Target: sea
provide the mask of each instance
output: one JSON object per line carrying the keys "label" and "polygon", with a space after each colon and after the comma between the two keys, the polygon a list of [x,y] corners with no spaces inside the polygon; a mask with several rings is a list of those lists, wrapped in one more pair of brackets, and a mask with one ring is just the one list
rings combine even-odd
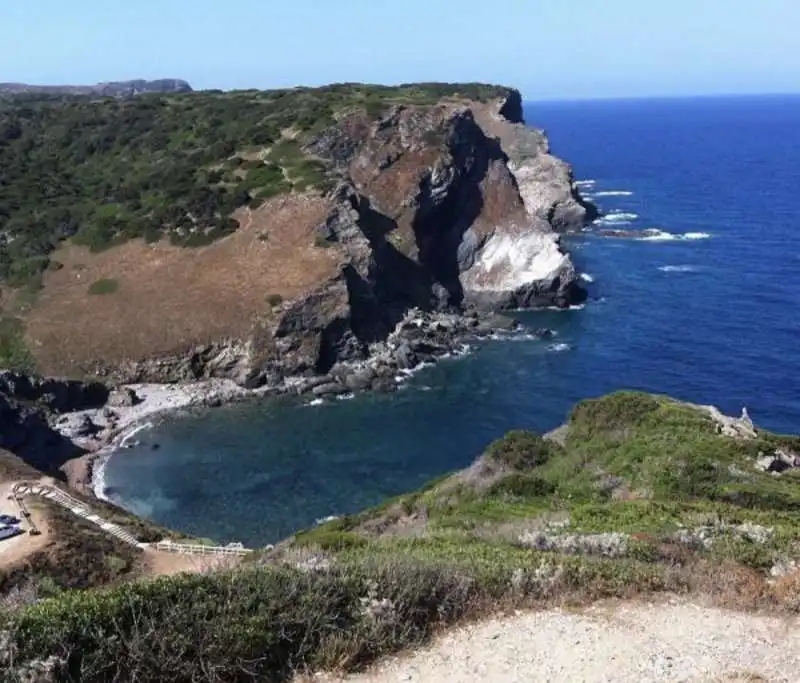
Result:
{"label": "sea", "polygon": [[[563,422],[576,401],[620,389],[641,389],[717,406],[734,415],[746,407],[757,425],[783,432],[800,432],[800,109],[800,96],[743,97],[527,103],[526,121],[547,131],[554,154],[570,161],[584,193],[606,214],[590,231],[567,242],[591,296],[582,310],[527,312],[520,317],[530,328],[554,328],[555,339],[535,340],[526,335],[474,344],[469,355],[442,362],[415,375],[394,395],[366,395],[309,406],[307,401],[238,404],[174,417],[136,435],[142,445],[113,454],[104,468],[102,485],[110,499],[136,513],[189,534],[260,548],[320,520],[361,510],[472,462],[492,440],[515,428],[548,431]],[[649,231],[638,237],[602,237],[603,229]]]}

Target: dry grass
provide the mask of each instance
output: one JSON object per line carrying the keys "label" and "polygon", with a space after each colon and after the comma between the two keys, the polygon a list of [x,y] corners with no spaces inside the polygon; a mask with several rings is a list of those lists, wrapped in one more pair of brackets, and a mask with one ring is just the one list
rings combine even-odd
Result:
{"label": "dry grass", "polygon": [[[206,247],[194,249],[177,247],[162,243],[148,245],[138,240],[95,254],[74,245],[63,247],[53,257],[65,265],[60,271],[48,273],[37,304],[25,316],[27,342],[41,373],[84,375],[98,363],[110,365],[129,360],[167,356],[218,340],[246,337],[256,319],[270,314],[269,295],[279,294],[286,300],[304,293],[335,272],[339,261],[336,250],[324,250],[313,247],[313,229],[324,220],[330,207],[324,199],[290,196],[276,198],[254,211],[241,214],[242,227],[231,236]],[[101,297],[88,294],[90,283],[106,278],[118,281],[118,291]]]}
{"label": "dry grass", "polygon": [[160,551],[150,548],[144,551],[144,564],[142,574],[153,577],[158,576],[170,576],[185,573],[204,573],[231,569],[240,563],[240,558],[233,556],[192,555]]}
{"label": "dry grass", "polygon": [[778,602],[787,609],[791,611],[800,613],[800,569],[793,572],[782,577],[776,581],[773,587],[774,594]]}

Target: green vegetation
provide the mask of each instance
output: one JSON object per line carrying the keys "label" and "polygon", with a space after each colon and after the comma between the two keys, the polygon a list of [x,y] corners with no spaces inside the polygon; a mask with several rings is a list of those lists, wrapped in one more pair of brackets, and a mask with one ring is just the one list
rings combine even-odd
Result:
{"label": "green vegetation", "polygon": [[[790,473],[776,477],[753,466],[759,451],[799,447],[797,438],[763,433],[748,441],[721,436],[709,414],[666,398],[627,392],[581,403],[571,414],[563,447],[529,432],[513,432],[491,445],[474,466],[364,512],[319,525],[262,554],[252,553],[238,570],[131,583],[105,591],[71,592],[58,580],[44,592],[52,597],[5,616],[17,661],[43,660],[54,654],[64,665],[59,681],[289,681],[296,670],[354,669],[382,654],[418,644],[442,626],[493,610],[667,591],[704,593],[722,605],[800,611],[800,581],[792,575],[769,584],[766,574],[777,563],[800,559],[800,478]],[[126,559],[115,554],[103,571],[121,572]]]}
{"label": "green vegetation", "polygon": [[304,145],[347,112],[360,110],[376,117],[393,104],[432,104],[447,96],[483,100],[507,94],[507,89],[477,84],[454,85],[433,83],[392,87],[351,84],[269,91],[203,92],[166,95],[151,94],[129,99],[41,95],[23,95],[0,100],[0,279],[15,286],[37,282],[48,266],[50,253],[65,238],[99,251],[136,236],[151,242],[166,236],[175,244],[200,247],[233,232],[238,227],[232,212],[241,207],[257,208],[268,197],[291,191],[326,190],[332,185],[327,165],[306,155]]}
{"label": "green vegetation", "polygon": [[529,432],[519,430],[510,432],[503,438],[491,444],[487,450],[486,458],[515,470],[528,470],[544,464],[550,459],[552,453],[556,448],[553,444],[545,440],[539,435]]}
{"label": "green vegetation", "polygon": [[88,289],[89,294],[98,295],[114,294],[118,289],[119,285],[117,280],[104,278],[96,281],[91,284]]}
{"label": "green vegetation", "polygon": [[[709,414],[666,398],[630,392],[623,392],[580,403],[571,414],[564,447],[524,430],[512,432],[489,446],[483,458],[472,468],[359,515],[342,518],[298,535],[295,543],[327,549],[362,548],[368,553],[409,552],[402,542],[391,535],[375,539],[374,532],[414,526],[414,519],[425,519],[416,529],[425,537],[425,546],[434,557],[446,538],[456,543],[490,543],[494,554],[498,543],[518,548],[525,534],[540,531],[552,536],[620,533],[630,536],[630,556],[659,559],[664,545],[680,543],[681,534],[688,535],[697,559],[730,560],[759,570],[787,557],[800,558],[800,477],[790,472],[779,477],[759,471],[754,464],[759,452],[772,452],[777,446],[799,449],[797,439],[762,432],[756,440],[739,440],[719,435]],[[747,525],[765,528],[764,538],[753,539]],[[707,548],[700,543],[703,533],[715,538]]]}
{"label": "green vegetation", "polygon": [[28,372],[34,371],[34,361],[24,341],[24,325],[18,318],[3,315],[0,310],[0,368]]}
{"label": "green vegetation", "polygon": [[45,507],[51,534],[57,535],[59,542],[28,557],[23,565],[0,571],[0,592],[6,593],[13,588],[31,583],[48,582],[60,589],[81,589],[113,583],[123,578],[134,576],[138,568],[139,554],[135,549],[110,536],[97,526],[74,515],[60,506],[49,503],[36,503]]}

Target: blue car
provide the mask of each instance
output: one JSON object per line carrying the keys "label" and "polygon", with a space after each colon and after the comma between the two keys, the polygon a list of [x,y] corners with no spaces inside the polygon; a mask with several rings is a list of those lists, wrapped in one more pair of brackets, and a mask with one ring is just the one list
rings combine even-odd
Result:
{"label": "blue car", "polygon": [[15,525],[20,523],[19,519],[10,515],[0,514],[0,524],[9,525]]}
{"label": "blue car", "polygon": [[2,541],[14,537],[23,533],[19,527],[10,527],[6,528],[0,529],[0,541]]}

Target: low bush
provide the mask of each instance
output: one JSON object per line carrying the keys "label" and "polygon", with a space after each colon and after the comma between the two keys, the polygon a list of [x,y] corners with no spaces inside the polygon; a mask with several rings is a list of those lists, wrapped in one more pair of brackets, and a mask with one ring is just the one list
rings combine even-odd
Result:
{"label": "low bush", "polygon": [[62,679],[90,683],[108,681],[164,682],[287,680],[298,670],[324,668],[352,668],[383,653],[418,644],[439,625],[453,621],[469,610],[479,589],[458,572],[406,562],[342,566],[329,571],[305,573],[288,567],[248,569],[210,575],[186,575],[126,585],[108,592],[66,593],[28,608],[10,625],[18,661],[42,660],[54,654],[65,661]]}
{"label": "low bush", "polygon": [[112,294],[118,291],[119,285],[118,281],[114,279],[104,278],[96,281],[91,284],[88,289],[89,294],[96,295],[107,295]]}
{"label": "low bush", "polygon": [[28,372],[34,371],[34,360],[25,342],[24,335],[24,325],[18,318],[0,315],[0,368]]}
{"label": "low bush", "polygon": [[523,471],[537,467],[546,463],[549,459],[553,448],[553,444],[544,440],[541,436],[528,431],[516,430],[511,432],[491,444],[486,451],[486,458],[515,470]]}

